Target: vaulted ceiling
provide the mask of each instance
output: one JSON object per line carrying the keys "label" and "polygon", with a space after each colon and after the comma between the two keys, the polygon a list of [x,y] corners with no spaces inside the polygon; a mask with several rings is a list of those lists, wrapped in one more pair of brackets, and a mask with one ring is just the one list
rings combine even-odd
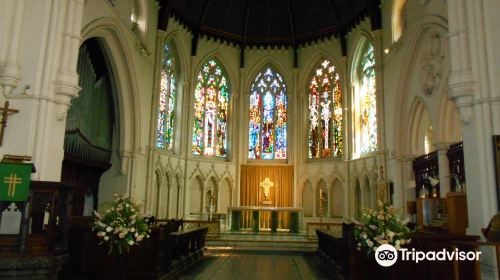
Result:
{"label": "vaulted ceiling", "polygon": [[343,39],[346,33],[361,20],[367,17],[371,19],[372,29],[379,29],[381,23],[380,0],[160,0],[160,12],[158,25],[159,29],[166,29],[169,17],[174,16],[191,30],[196,40],[198,36],[208,36],[237,44],[243,47],[250,46],[267,46],[272,45],[297,47],[302,44],[333,36]]}

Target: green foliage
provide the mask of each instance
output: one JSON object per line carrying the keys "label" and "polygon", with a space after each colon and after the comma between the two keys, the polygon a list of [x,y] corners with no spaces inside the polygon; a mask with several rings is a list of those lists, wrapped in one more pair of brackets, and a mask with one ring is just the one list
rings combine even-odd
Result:
{"label": "green foliage", "polygon": [[406,222],[401,221],[395,214],[395,210],[393,206],[379,201],[376,210],[372,209],[364,209],[361,218],[361,222],[356,224],[354,231],[354,235],[357,242],[357,248],[360,252],[363,248],[369,253],[374,252],[380,245],[389,244],[393,246],[398,250],[402,246],[411,242],[410,236],[411,232],[409,228],[406,226]]}
{"label": "green foliage", "polygon": [[101,240],[100,245],[106,243],[109,247],[109,253],[110,255],[115,246],[120,254],[124,252],[129,252],[130,246],[136,245],[145,238],[149,238],[151,231],[143,216],[140,212],[140,207],[134,200],[124,195],[119,195],[115,194],[115,198],[113,202],[108,202],[104,203],[107,209],[101,209],[102,213],[94,212],[95,217],[93,229]]}

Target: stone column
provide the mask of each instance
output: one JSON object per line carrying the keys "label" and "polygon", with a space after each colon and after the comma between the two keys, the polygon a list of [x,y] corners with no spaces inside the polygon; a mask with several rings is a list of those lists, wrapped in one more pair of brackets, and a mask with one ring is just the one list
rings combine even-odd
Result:
{"label": "stone column", "polygon": [[447,154],[450,144],[448,143],[435,143],[434,146],[437,151],[438,155],[439,178],[440,192],[440,197],[445,198],[447,193],[451,191],[451,188],[449,174],[450,176],[449,162]]}
{"label": "stone column", "polygon": [[317,184],[313,184],[313,217],[317,217],[317,193],[316,195],[317,188]]}
{"label": "stone column", "polygon": [[[460,0],[448,0],[448,22],[451,71],[448,80],[449,86],[448,97],[455,102],[463,125],[463,135],[465,167],[467,186],[467,200],[469,223],[468,234],[478,235],[482,236],[481,229],[487,226],[490,220],[498,212],[498,206],[493,154],[492,136],[500,133],[500,124],[497,120],[500,115],[498,76],[500,76],[500,70],[491,66],[500,60],[500,54],[495,51],[499,25],[496,12],[500,9],[500,2],[494,1],[480,0],[476,1]],[[493,248],[482,246],[481,271],[483,279],[498,279],[498,273]]]}
{"label": "stone column", "polygon": [[0,45],[0,99],[7,97],[12,93],[13,89],[17,87],[21,78],[21,68],[18,61],[19,45],[20,38],[22,33],[21,30],[24,13],[25,0],[19,0],[15,1],[7,1],[1,6],[5,9],[1,13],[0,25],[4,36]]}
{"label": "stone column", "polygon": [[288,93],[288,100],[290,100],[288,106],[291,117],[288,121],[288,135],[292,136],[287,138],[287,158],[289,162],[291,161],[294,167],[294,181],[292,186],[293,198],[293,207],[297,207],[299,203],[298,197],[300,186],[298,186],[299,178],[298,179],[299,165],[302,161],[303,153],[301,148],[306,147],[301,139],[299,131],[302,131],[303,127],[301,121],[300,114],[303,114],[304,103],[298,103],[302,100],[299,96],[303,97],[304,93],[298,90],[298,84],[299,74],[298,69],[292,69],[293,78],[292,79],[292,91]]}

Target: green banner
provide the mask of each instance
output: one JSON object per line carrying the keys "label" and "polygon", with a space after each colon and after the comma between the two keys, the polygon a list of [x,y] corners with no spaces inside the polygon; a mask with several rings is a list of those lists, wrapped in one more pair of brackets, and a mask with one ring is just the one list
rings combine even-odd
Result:
{"label": "green banner", "polygon": [[26,201],[28,198],[30,182],[30,177],[32,169],[32,164],[0,163],[0,201]]}

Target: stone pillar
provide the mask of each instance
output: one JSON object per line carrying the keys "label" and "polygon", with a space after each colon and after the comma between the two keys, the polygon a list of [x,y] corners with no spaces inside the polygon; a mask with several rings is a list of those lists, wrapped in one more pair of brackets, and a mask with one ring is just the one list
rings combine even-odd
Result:
{"label": "stone pillar", "polygon": [[313,184],[313,217],[317,217],[317,199],[316,194],[317,188],[317,184]]}
{"label": "stone pillar", "polygon": [[447,154],[450,144],[448,143],[435,143],[434,146],[438,154],[439,179],[440,191],[440,197],[445,198],[447,193],[451,191],[451,188],[449,174],[450,176],[449,162]]}
{"label": "stone pillar", "polygon": [[289,99],[288,109],[291,113],[291,117],[288,121],[288,129],[287,133],[292,136],[287,139],[288,143],[287,148],[287,160],[292,163],[294,167],[294,181],[292,187],[293,188],[292,193],[293,196],[292,207],[298,207],[299,203],[298,199],[299,195],[300,186],[298,186],[299,178],[298,174],[299,172],[299,166],[303,159],[302,147],[306,147],[302,140],[300,131],[303,131],[302,120],[300,116],[304,111],[304,103],[300,103],[305,94],[304,92],[299,92],[298,82],[299,76],[298,69],[295,68],[291,70],[293,75],[291,92],[288,92],[288,101]]}
{"label": "stone pillar", "polygon": [[[495,11],[500,10],[500,2],[481,0],[476,1],[460,0],[448,0],[448,22],[451,71],[448,80],[449,86],[448,97],[456,103],[458,113],[463,124],[463,137],[469,223],[468,234],[478,235],[482,236],[481,229],[486,227],[491,219],[498,211],[497,191],[496,187],[493,154],[492,136],[500,133],[500,122],[496,121],[500,115],[498,76],[500,71],[492,66],[500,60],[500,54],[494,51],[497,46],[495,39],[500,27]],[[483,279],[498,279],[498,273],[493,248],[482,246],[481,271]]]}
{"label": "stone pillar", "polygon": [[331,218],[332,216],[333,197],[333,185],[331,185],[328,187],[327,196],[327,214],[327,218]]}
{"label": "stone pillar", "polygon": [[25,0],[19,0],[15,1],[6,1],[2,6],[4,10],[0,12],[0,26],[3,30],[1,32],[4,36],[0,45],[0,99],[8,97],[18,85],[21,78],[21,68],[18,61],[19,45],[20,38],[22,33],[21,30],[24,13]]}

